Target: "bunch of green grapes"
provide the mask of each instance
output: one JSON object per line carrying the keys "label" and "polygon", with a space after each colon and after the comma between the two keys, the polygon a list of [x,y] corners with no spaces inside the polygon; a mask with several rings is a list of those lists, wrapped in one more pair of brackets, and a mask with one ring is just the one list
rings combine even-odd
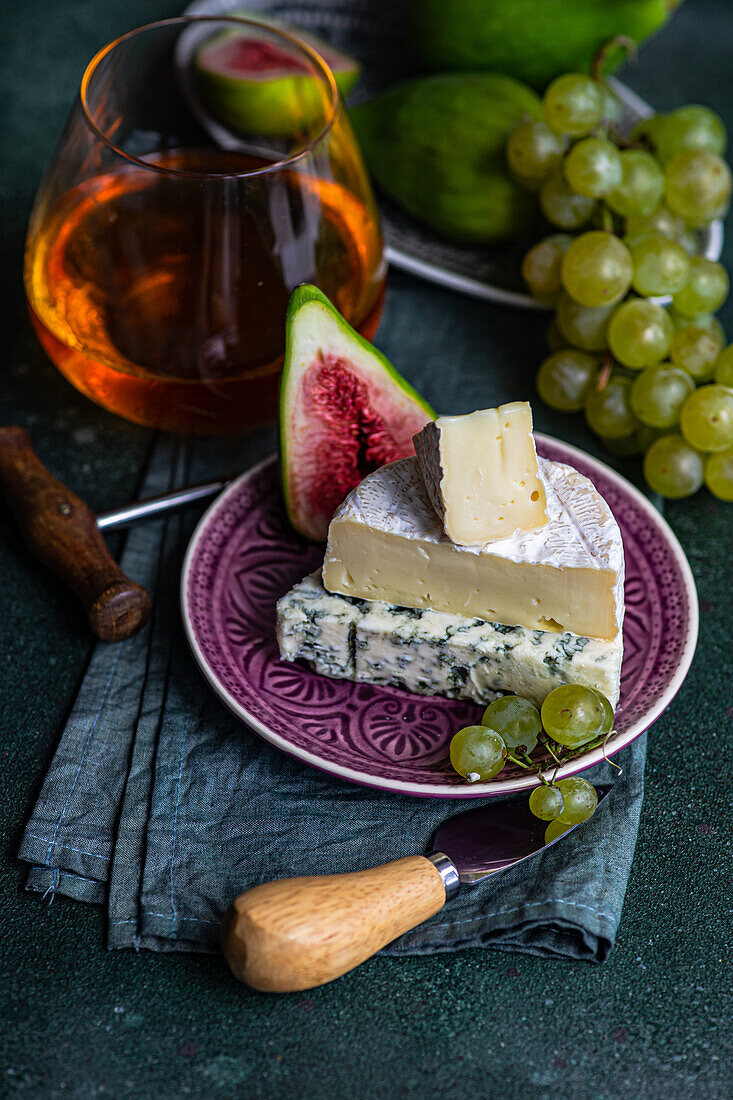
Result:
{"label": "bunch of green grapes", "polygon": [[[509,759],[523,767],[532,767],[531,754],[541,740],[557,764],[562,763],[563,755],[572,755],[608,738],[613,728],[614,713],[609,701],[602,693],[585,686],[569,684],[554,689],[543,702],[541,712],[527,699],[510,694],[496,700],[487,707],[479,724],[465,727],[455,734],[450,745],[450,758],[453,768],[469,782],[485,782],[498,775]],[[579,777],[549,783],[538,766],[541,784],[530,796],[529,805],[534,816],[549,822],[545,835],[547,844],[592,815],[598,802],[594,786]]]}
{"label": "bunch of green grapes", "polygon": [[519,183],[536,191],[543,216],[556,231],[536,243],[523,258],[522,275],[533,296],[556,310],[547,336],[551,352],[538,369],[537,390],[548,406],[561,411],[583,411],[590,427],[616,455],[644,454],[644,474],[650,487],[667,497],[680,498],[696,492],[704,482],[719,499],[733,500],[733,346],[724,351],[725,335],[715,315],[728,295],[729,281],[724,266],[696,254],[696,232],[726,212],[731,193],[731,173],[724,159],[726,131],[718,115],[703,106],[689,106],[642,121],[627,141],[614,130],[620,107],[607,85],[594,77],[572,72],[554,80],[543,97],[544,119],[520,123],[507,139],[507,164]]}

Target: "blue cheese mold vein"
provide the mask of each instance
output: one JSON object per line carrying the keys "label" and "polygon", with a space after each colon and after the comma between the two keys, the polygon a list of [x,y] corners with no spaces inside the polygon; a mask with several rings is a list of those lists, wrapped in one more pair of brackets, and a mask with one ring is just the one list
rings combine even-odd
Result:
{"label": "blue cheese mold vein", "polygon": [[368,601],[326,592],[318,572],[299,581],[277,604],[277,636],[282,658],[287,661],[306,660],[319,674],[360,682],[399,687],[420,695],[439,695],[484,705],[506,691],[524,696],[539,706],[552,688],[570,681],[601,690],[615,708],[618,702],[622,654],[621,632],[615,639],[599,639],[488,622],[437,611],[401,607],[378,601]]}

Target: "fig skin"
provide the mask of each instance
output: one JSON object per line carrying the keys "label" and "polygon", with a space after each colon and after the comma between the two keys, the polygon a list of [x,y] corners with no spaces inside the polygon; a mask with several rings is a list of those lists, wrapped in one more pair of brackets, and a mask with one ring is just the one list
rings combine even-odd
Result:
{"label": "fig skin", "polygon": [[522,189],[511,179],[506,166],[505,145],[510,131],[523,119],[541,117],[541,103],[532,89],[509,77],[493,73],[456,73],[417,78],[396,86],[350,111],[354,127],[368,166],[376,182],[397,203],[422,222],[452,240],[480,245],[512,237],[529,229],[537,218],[535,196]]}
{"label": "fig skin", "polygon": [[[524,81],[541,92],[556,76],[573,71],[586,72],[597,49],[609,39],[620,35],[629,37],[638,44],[660,30],[683,0],[449,0],[410,0],[409,17],[412,44],[418,61],[426,71],[498,71]],[[605,71],[610,72],[624,59],[623,51],[616,51]]]}
{"label": "fig skin", "polygon": [[288,517],[294,529],[312,541],[325,541],[331,516],[349,492],[369,473],[383,464],[415,454],[412,439],[437,414],[379,351],[351,327],[322,292],[312,285],[303,285],[292,291],[286,322],[286,347],[280,391],[280,458],[282,486]]}
{"label": "fig skin", "polygon": [[[271,65],[263,64],[256,37],[246,31],[226,30],[214,35],[200,46],[195,55],[193,68],[196,90],[204,107],[214,120],[236,132],[288,138],[298,131],[318,130],[324,123],[331,108],[327,90],[306,68],[293,63],[296,55],[282,50],[271,39],[263,46]],[[360,75],[360,63],[312,35],[273,21],[267,21],[271,26],[288,32],[315,50],[330,66],[341,95],[345,96],[352,90]],[[252,72],[246,72],[246,52],[249,44],[252,54]],[[282,53],[284,64],[277,68],[277,54]]]}

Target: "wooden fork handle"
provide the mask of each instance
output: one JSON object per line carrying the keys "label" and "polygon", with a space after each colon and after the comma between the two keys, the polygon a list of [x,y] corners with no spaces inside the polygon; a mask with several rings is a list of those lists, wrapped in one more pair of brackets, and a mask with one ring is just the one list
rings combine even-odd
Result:
{"label": "wooden fork handle", "polygon": [[222,927],[222,950],[236,978],[261,991],[287,992],[308,989],[335,979],[361,964],[378,950],[440,910],[446,901],[446,892],[440,872],[430,860],[418,854],[375,868],[347,874],[286,879],[257,886],[237,897],[227,911]]}
{"label": "wooden fork handle", "polygon": [[36,454],[28,433],[18,426],[0,427],[0,490],[8,502],[29,550],[75,592],[85,607],[90,628],[105,643],[126,640],[142,627],[149,618],[151,607],[150,597],[143,587],[127,578],[111,556],[98,529],[95,517],[86,504],[49,473]]}

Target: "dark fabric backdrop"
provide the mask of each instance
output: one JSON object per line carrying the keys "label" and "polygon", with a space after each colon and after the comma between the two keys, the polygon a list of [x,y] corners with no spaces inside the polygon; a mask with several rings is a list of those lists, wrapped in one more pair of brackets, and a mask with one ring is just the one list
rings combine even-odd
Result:
{"label": "dark fabric backdrop", "polygon": [[[26,1097],[303,1097],[556,1097],[722,1097],[731,1093],[728,939],[730,732],[731,510],[703,493],[665,510],[691,561],[702,603],[701,641],[692,671],[678,698],[651,731],[641,832],[617,948],[603,968],[472,950],[453,956],[374,960],[346,980],[304,995],[268,998],[236,985],[220,959],[105,952],[102,913],[58,897],[50,909],[22,891],[26,869],[15,860],[18,839],[85,667],[90,645],[80,613],[60,585],[29,561],[4,512],[0,512],[0,753],[0,820],[2,831],[2,1092]],[[148,20],[178,13],[173,0],[28,0],[3,4],[0,46],[0,227],[5,360],[0,391],[2,421],[24,423],[33,432],[44,460],[98,510],[133,497],[151,435],[104,413],[76,394],[49,365],[36,343],[25,316],[21,283],[22,242],[32,197],[88,58],[108,39]],[[410,361],[398,364],[436,405],[440,403],[440,378],[420,376],[420,346],[438,341],[465,374],[465,409],[480,403],[482,372],[492,368],[506,375],[508,398],[531,397],[534,366],[543,349],[543,319],[467,299],[393,273],[379,343],[388,354],[397,317],[414,316],[415,343]],[[640,64],[626,73],[627,82],[661,110],[700,100],[714,106],[733,130],[732,29],[727,0],[687,0],[671,25],[642,50]],[[600,454],[581,420],[553,415],[537,404],[536,426]],[[263,453],[273,444],[270,430],[261,431]],[[733,309],[722,312],[733,337]]]}

